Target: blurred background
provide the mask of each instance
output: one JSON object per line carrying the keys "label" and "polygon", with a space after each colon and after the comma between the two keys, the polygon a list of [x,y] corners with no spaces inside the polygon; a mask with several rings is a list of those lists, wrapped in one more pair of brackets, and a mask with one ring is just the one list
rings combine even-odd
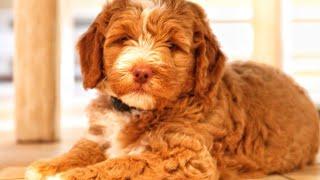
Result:
{"label": "blurred background", "polygon": [[[269,64],[284,71],[289,74],[306,89],[315,103],[320,105],[320,0],[198,0],[194,0],[206,9],[214,32],[220,41],[223,49],[228,56],[230,61],[237,60],[247,61],[251,60]],[[75,49],[75,44],[80,35],[84,32],[101,9],[106,0],[60,0],[58,8],[60,15],[58,15],[60,32],[59,40],[60,56],[59,66],[60,78],[59,84],[60,92],[59,96],[60,104],[59,123],[62,131],[73,129],[82,129],[86,126],[85,107],[94,96],[94,91],[84,91],[81,82],[80,70]],[[14,16],[14,0],[0,0],[0,133],[13,133],[15,129],[15,86],[13,82],[15,49]],[[5,140],[15,142],[14,136],[0,136],[0,146]]]}

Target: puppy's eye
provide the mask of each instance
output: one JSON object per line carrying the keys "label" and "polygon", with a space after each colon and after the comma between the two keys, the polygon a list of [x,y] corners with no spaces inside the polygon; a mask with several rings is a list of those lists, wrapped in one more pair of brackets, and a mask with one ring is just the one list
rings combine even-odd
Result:
{"label": "puppy's eye", "polygon": [[123,44],[127,41],[131,39],[130,38],[129,36],[124,36],[122,37],[121,37],[118,39],[114,41],[114,43],[119,44]]}
{"label": "puppy's eye", "polygon": [[179,49],[179,46],[176,44],[172,42],[167,42],[168,46],[168,47],[171,51],[175,51]]}

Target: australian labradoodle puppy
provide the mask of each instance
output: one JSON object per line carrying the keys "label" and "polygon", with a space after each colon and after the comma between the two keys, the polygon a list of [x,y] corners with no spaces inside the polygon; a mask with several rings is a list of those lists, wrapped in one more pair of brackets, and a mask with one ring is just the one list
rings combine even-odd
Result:
{"label": "australian labradoodle puppy", "polygon": [[68,153],[49,161],[39,161],[31,165],[26,174],[27,179],[139,179],[147,180],[156,179],[233,179],[259,176],[274,173],[284,173],[304,166],[313,162],[318,149],[319,139],[319,119],[315,108],[305,92],[283,73],[269,67],[253,63],[239,63],[225,64],[226,58],[209,26],[205,13],[198,5],[184,0],[156,0],[152,1],[124,0],[115,0],[108,3],[80,40],[78,45],[85,88],[95,89],[99,90],[99,97],[88,106],[88,114],[90,125],[87,135],[74,146]]}

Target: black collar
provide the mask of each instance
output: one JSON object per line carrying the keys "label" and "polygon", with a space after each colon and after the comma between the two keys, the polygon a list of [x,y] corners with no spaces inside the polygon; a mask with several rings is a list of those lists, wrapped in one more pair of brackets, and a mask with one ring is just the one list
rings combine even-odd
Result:
{"label": "black collar", "polygon": [[132,108],[128,105],[124,103],[119,99],[115,97],[111,97],[111,102],[113,106],[117,111],[124,112],[131,112],[132,109],[136,109],[134,108]]}

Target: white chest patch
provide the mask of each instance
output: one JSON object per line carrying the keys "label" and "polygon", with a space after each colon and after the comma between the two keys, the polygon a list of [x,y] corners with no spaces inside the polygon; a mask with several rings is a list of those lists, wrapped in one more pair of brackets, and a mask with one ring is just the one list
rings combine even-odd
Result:
{"label": "white chest patch", "polygon": [[108,148],[106,153],[110,158],[114,158],[123,155],[123,149],[121,144],[119,141],[119,135],[121,131],[124,127],[129,121],[129,117],[123,115],[119,115],[120,113],[115,112],[111,112],[109,116],[108,114],[108,119],[104,119],[107,121],[105,138],[110,144],[110,148]]}
{"label": "white chest patch", "polygon": [[115,111],[108,111],[104,113],[99,113],[99,114],[93,121],[91,120],[92,125],[97,125],[104,128],[103,129],[104,133],[100,135],[87,134],[85,137],[87,139],[95,142],[102,146],[107,143],[109,144],[109,148],[106,149],[105,153],[107,158],[115,158],[120,157],[124,155],[132,155],[140,153],[143,149],[142,147],[137,147],[128,149],[128,148],[123,147],[119,139],[119,136],[123,128],[129,123],[130,119],[129,114],[119,112]]}

